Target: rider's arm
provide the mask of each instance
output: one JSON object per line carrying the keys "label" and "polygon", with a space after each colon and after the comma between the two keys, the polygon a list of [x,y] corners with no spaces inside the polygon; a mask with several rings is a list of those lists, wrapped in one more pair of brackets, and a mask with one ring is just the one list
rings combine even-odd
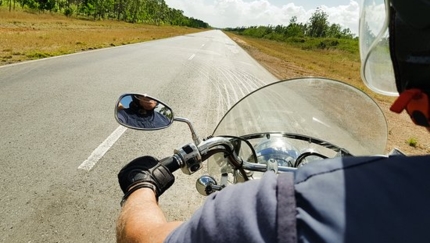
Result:
{"label": "rider's arm", "polygon": [[165,217],[156,200],[154,192],[150,189],[146,188],[142,188],[132,193],[123,206],[122,210],[117,223],[117,243],[128,242],[150,242],[152,243],[163,242],[167,235],[174,229],[179,226],[182,222],[167,222]]}
{"label": "rider's arm", "polygon": [[274,173],[265,173],[263,179],[259,180],[255,180],[228,186],[221,191],[213,194],[209,196],[202,207],[194,213],[191,219],[185,222],[177,228],[167,237],[166,242],[203,242],[207,243],[214,242],[276,242],[277,237],[276,222],[277,196],[277,181]]}

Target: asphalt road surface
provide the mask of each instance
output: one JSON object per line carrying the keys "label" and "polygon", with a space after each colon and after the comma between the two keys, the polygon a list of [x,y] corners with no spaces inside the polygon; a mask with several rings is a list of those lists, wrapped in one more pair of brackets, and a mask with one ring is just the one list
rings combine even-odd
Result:
{"label": "asphalt road surface", "polygon": [[[276,79],[224,34],[220,31],[214,30],[195,34],[148,42],[5,66],[0,68],[0,101],[2,105],[0,151],[1,178],[0,183],[0,242],[115,242],[115,224],[120,208],[119,204],[122,194],[117,183],[117,174],[121,167],[134,158],[148,154],[160,158],[172,155],[174,149],[192,141],[187,124],[177,122],[167,129],[153,132],[145,132],[123,129],[113,119],[114,104],[121,94],[129,92],[145,93],[158,98],[170,105],[176,116],[190,118],[201,138],[210,135],[223,114],[237,101],[250,92]],[[175,172],[177,180],[173,187],[160,198],[160,204],[170,220],[186,220],[205,199],[194,190],[196,179],[204,170],[192,176],[186,176],[179,171]]]}

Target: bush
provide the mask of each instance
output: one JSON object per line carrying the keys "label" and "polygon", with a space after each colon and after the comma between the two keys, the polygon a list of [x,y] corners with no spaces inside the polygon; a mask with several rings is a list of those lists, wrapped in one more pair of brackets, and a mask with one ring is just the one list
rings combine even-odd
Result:
{"label": "bush", "polygon": [[37,52],[33,52],[26,54],[26,58],[27,57],[31,59],[39,59],[49,57],[53,56],[52,55],[48,53],[41,52],[35,51]]}
{"label": "bush", "polygon": [[69,7],[64,10],[64,15],[68,17],[69,17],[73,15],[73,9]]}
{"label": "bush", "polygon": [[327,47],[326,43],[323,41],[321,41],[317,46],[318,49],[326,49]]}
{"label": "bush", "polygon": [[306,41],[306,39],[304,38],[296,37],[292,37],[288,39],[290,41],[296,43],[305,43]]}
{"label": "bush", "polygon": [[416,147],[418,143],[418,142],[416,138],[411,138],[407,140],[407,144],[412,147]]}

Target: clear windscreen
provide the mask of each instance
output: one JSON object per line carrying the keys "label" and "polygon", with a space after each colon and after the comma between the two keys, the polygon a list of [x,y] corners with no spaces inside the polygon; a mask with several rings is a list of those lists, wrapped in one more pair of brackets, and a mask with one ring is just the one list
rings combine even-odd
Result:
{"label": "clear windscreen", "polygon": [[[385,118],[381,110],[371,98],[361,91],[349,85],[337,81],[319,78],[302,78],[277,82],[264,87],[250,94],[241,100],[230,109],[220,122],[213,133],[213,136],[227,135],[234,136],[241,136],[269,132],[277,132],[302,135],[330,143],[347,150],[353,155],[368,155],[383,154],[386,146],[387,136],[387,126]],[[299,152],[312,146],[311,142],[301,140],[296,143],[290,142]]]}

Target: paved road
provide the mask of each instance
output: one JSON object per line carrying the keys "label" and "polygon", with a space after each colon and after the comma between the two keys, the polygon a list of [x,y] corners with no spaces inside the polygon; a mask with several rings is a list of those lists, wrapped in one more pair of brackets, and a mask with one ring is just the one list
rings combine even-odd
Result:
{"label": "paved road", "polygon": [[[0,151],[1,178],[0,183],[0,242],[115,242],[115,221],[118,214],[121,194],[115,175],[126,162],[138,156],[149,154],[161,158],[172,154],[173,149],[191,141],[191,136],[186,125],[182,123],[175,123],[168,129],[156,132],[120,131],[113,117],[114,105],[120,94],[128,92],[146,93],[161,99],[173,108],[175,115],[191,119],[200,137],[210,135],[218,120],[240,98],[264,84],[275,81],[274,77],[266,71],[221,31],[210,31],[201,33],[155,41],[88,52],[0,67],[0,101],[2,105]],[[194,189],[194,182],[198,175],[189,177],[176,171],[177,182],[161,199],[161,204],[169,219],[185,220],[204,200]],[[118,138],[90,170],[78,169],[99,146],[116,131]]]}

